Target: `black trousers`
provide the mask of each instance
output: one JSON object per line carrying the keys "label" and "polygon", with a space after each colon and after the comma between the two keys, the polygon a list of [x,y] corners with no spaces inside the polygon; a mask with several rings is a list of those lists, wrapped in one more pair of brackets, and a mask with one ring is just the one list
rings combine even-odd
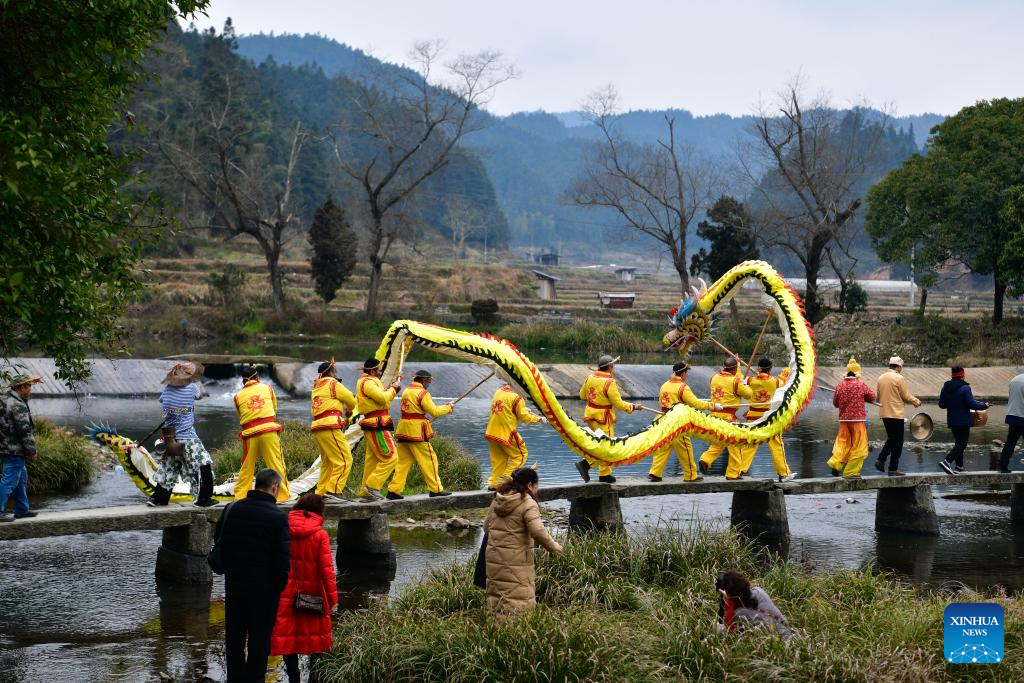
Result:
{"label": "black trousers", "polygon": [[898,470],[899,462],[901,456],[904,443],[905,433],[905,421],[901,418],[881,418],[887,433],[887,439],[878,457],[878,459],[884,466],[888,457],[891,456],[891,460],[888,469],[891,471]]}
{"label": "black trousers", "polygon": [[948,463],[955,463],[956,467],[963,467],[963,458],[965,449],[968,443],[971,427],[950,427],[955,440],[954,446],[944,459]]}
{"label": "black trousers", "polygon": [[1009,464],[1018,441],[1024,434],[1024,425],[1016,425],[1010,424],[1009,426],[1007,437],[1002,450],[998,467],[1001,470],[1009,469]]}
{"label": "black trousers", "polygon": [[228,683],[262,683],[265,678],[271,642],[271,636],[277,613],[279,593],[261,593],[250,591],[233,591],[227,589],[225,604],[225,653]]}

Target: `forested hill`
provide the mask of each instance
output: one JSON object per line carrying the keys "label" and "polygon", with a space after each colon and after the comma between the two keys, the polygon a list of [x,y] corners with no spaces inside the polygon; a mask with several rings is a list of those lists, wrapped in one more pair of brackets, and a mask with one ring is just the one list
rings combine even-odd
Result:
{"label": "forested hill", "polygon": [[[616,225],[615,217],[567,205],[564,193],[580,168],[589,145],[598,132],[576,112],[552,113],[537,111],[490,118],[486,128],[466,138],[464,145],[478,154],[496,191],[498,202],[508,220],[512,244],[539,247],[559,243],[564,247],[574,244],[586,251],[602,251],[606,230]],[[360,77],[374,68],[402,70],[406,75],[412,74],[403,66],[382,63],[366,53],[320,35],[258,35],[238,37],[238,53],[258,64],[270,57],[279,64],[316,64],[331,76]],[[684,109],[631,111],[623,116],[619,124],[628,135],[639,141],[652,141],[664,134],[665,116],[675,117],[677,134],[697,150],[708,155],[733,159],[738,141],[743,140],[753,121],[752,117],[727,115],[695,116]],[[945,118],[934,114],[895,118],[893,127],[905,133],[911,132],[916,146],[922,146],[930,128]]]}

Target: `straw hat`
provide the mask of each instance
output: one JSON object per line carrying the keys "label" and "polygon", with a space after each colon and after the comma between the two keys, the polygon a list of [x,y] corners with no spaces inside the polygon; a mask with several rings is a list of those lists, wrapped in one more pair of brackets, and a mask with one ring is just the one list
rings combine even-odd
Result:
{"label": "straw hat", "polygon": [[609,366],[619,361],[622,356],[613,357],[607,354],[602,354],[598,359],[597,364],[597,368],[600,370]]}
{"label": "straw hat", "polygon": [[174,387],[185,387],[191,383],[200,380],[204,371],[204,367],[201,363],[195,362],[186,362],[174,365],[169,371],[161,383]]}
{"label": "straw hat", "polygon": [[41,377],[33,377],[23,374],[16,374],[11,378],[10,387],[13,389],[29,384],[35,384],[43,381]]}

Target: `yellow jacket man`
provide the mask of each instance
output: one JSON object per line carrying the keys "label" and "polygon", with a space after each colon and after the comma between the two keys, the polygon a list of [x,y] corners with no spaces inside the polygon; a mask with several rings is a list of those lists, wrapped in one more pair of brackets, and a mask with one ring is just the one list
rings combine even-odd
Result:
{"label": "yellow jacket man", "polygon": [[[777,377],[771,375],[772,360],[763,356],[758,362],[758,375],[747,378],[746,383],[753,393],[746,415],[746,422],[752,422],[758,420],[771,409],[771,401],[777,389],[785,385],[790,373],[789,367],[783,369]],[[778,434],[767,442],[772,458],[775,472],[781,482],[796,478],[788,467],[782,435]],[[748,472],[759,447],[755,445],[743,447],[743,463],[741,468],[743,472]]]}
{"label": "yellow jacket man", "polygon": [[[682,403],[698,410],[711,410],[723,407],[712,402],[697,398],[685,382],[690,366],[685,361],[673,365],[671,378],[662,385],[659,391],[659,403],[662,410],[667,411],[677,404]],[[683,434],[677,437],[654,455],[648,477],[651,481],[658,482],[662,481],[664,470],[667,464],[670,454],[674,450],[684,473],[684,481],[699,481],[704,478],[699,476],[693,455],[692,441],[688,435]]]}
{"label": "yellow jacket man", "polygon": [[902,374],[904,360],[898,356],[892,356],[889,361],[889,370],[879,377],[876,393],[880,405],[879,414],[887,433],[887,439],[875,463],[875,469],[885,472],[887,459],[891,456],[888,467],[888,476],[905,476],[905,473],[899,470],[899,462],[902,452],[905,435],[905,405],[910,404],[919,407],[922,402],[910,392],[906,378]]}
{"label": "yellow jacket man", "polygon": [[[600,430],[609,437],[614,437],[614,427],[616,420],[616,410],[621,410],[631,414],[637,405],[623,401],[613,375],[615,362],[619,359],[603,354],[598,360],[597,371],[584,382],[579,392],[580,399],[586,401],[584,421],[592,431]],[[611,465],[599,463],[599,482],[615,483]],[[587,459],[582,459],[576,463],[576,467],[584,481],[590,482],[589,471],[593,465]]]}
{"label": "yellow jacket man", "polygon": [[432,374],[425,370],[418,370],[409,386],[403,393],[401,401],[401,415],[395,435],[398,458],[394,476],[388,488],[387,500],[400,500],[413,462],[417,464],[423,476],[430,497],[447,496],[451,493],[444,491],[440,480],[437,458],[431,444],[434,435],[431,419],[450,414],[453,410],[452,403],[437,407],[427,389],[432,382]]}
{"label": "yellow jacket man", "polygon": [[524,398],[513,390],[510,385],[504,384],[493,395],[485,437],[488,442],[491,465],[491,472],[487,482],[487,490],[496,490],[503,480],[510,478],[513,471],[525,465],[528,455],[525,443],[518,431],[518,425],[546,422],[544,418],[531,413],[526,407]]}
{"label": "yellow jacket man", "polygon": [[311,392],[311,405],[312,421],[310,429],[321,456],[320,476],[316,488],[316,494],[344,500],[343,493],[352,467],[352,455],[345,433],[348,423],[348,417],[357,409],[354,395],[336,378],[336,368],[333,360],[321,364],[318,368],[318,377]]}
{"label": "yellow jacket man", "polygon": [[[727,357],[723,364],[723,370],[712,377],[710,382],[711,400],[721,406],[721,410],[716,409],[710,415],[733,422],[737,421],[737,413],[744,398],[748,399],[753,396],[753,392],[746,384],[740,372],[737,357]],[[740,446],[730,445],[728,449],[729,459],[725,478],[734,480],[742,478],[743,452]],[[725,448],[721,444],[715,443],[710,445],[701,458],[699,465],[702,473],[706,474],[711,466]]]}
{"label": "yellow jacket man", "polygon": [[256,460],[262,460],[267,467],[277,472],[282,480],[277,496],[278,503],[288,500],[290,494],[279,434],[283,427],[276,421],[276,395],[271,387],[259,381],[257,369],[250,365],[243,373],[244,384],[242,389],[234,395],[233,400],[241,427],[239,437],[242,441],[242,461],[234,491],[236,500],[245,498],[253,483]]}
{"label": "yellow jacket man", "polygon": [[363,431],[365,443],[365,455],[362,482],[359,493],[361,497],[377,500],[383,498],[380,491],[384,483],[394,470],[396,462],[396,449],[392,434],[394,427],[390,412],[390,405],[395,396],[400,385],[397,377],[392,385],[385,389],[380,379],[382,371],[381,362],[375,358],[371,358],[364,362],[362,374],[357,382],[356,393],[357,412],[361,417],[359,424]]}

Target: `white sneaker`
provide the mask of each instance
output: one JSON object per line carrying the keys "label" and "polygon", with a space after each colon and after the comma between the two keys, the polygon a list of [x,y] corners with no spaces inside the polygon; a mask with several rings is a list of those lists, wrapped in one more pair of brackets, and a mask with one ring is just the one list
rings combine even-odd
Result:
{"label": "white sneaker", "polygon": [[790,472],[788,475],[779,475],[778,479],[780,483],[781,482],[791,481],[795,479],[796,477],[795,473]]}

